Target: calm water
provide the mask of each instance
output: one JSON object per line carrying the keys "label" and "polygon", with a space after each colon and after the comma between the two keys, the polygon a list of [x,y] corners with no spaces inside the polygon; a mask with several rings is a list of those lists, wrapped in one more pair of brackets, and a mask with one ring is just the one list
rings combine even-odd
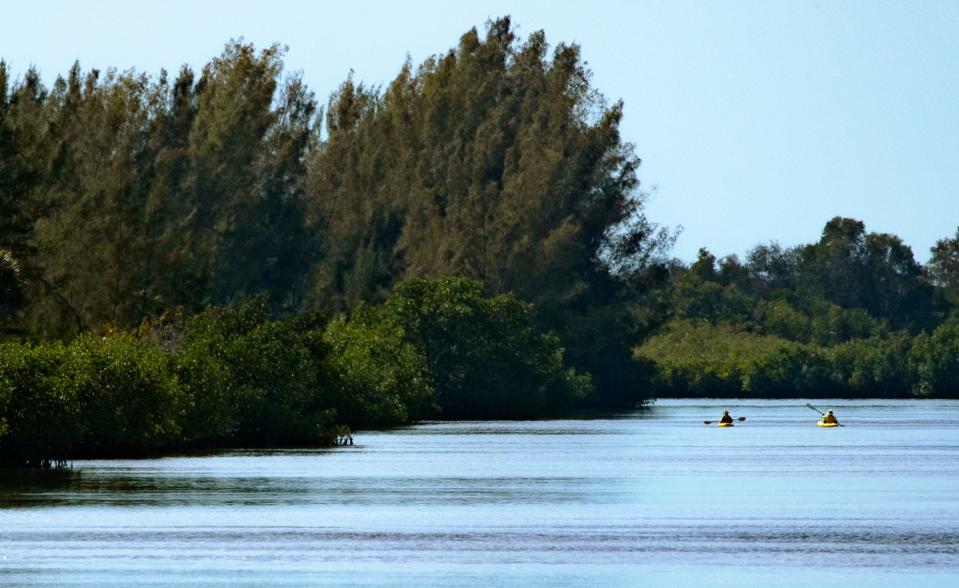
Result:
{"label": "calm water", "polygon": [[[519,422],[429,424],[396,431],[357,435],[355,447],[326,451],[282,451],[130,461],[78,461],[71,472],[0,472],[0,585],[126,584],[189,585],[507,585],[820,586],[827,581],[843,586],[877,586],[900,582],[910,586],[959,586],[959,401],[814,401],[835,410],[846,428],[820,429],[803,401],[663,401],[648,410],[609,419]],[[731,430],[706,427],[703,419],[717,419],[723,407],[749,419]]]}

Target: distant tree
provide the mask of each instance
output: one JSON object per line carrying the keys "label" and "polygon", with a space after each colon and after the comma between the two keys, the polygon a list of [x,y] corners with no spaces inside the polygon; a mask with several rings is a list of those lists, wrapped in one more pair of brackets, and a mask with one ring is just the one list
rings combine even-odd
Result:
{"label": "distant tree", "polygon": [[716,262],[716,257],[705,248],[700,248],[698,252],[696,261],[690,265],[689,272],[694,275],[702,281],[717,281]]}
{"label": "distant tree", "polygon": [[866,307],[874,316],[887,318],[894,328],[903,328],[915,331],[934,326],[935,317],[931,316],[932,308],[932,289],[925,280],[922,267],[915,260],[911,248],[903,243],[898,236],[887,234],[872,233],[867,236],[866,243],[868,259],[866,273],[869,277],[869,284],[872,291],[872,299]]}
{"label": "distant tree", "polygon": [[957,229],[955,237],[939,239],[931,249],[932,253],[927,269],[933,285],[939,290],[953,307],[959,307],[959,229]]}
{"label": "distant tree", "polygon": [[776,290],[791,290],[797,287],[797,273],[798,249],[784,249],[777,243],[756,245],[747,255],[746,267],[752,281],[753,287],[762,295],[768,295]]}
{"label": "distant tree", "polygon": [[762,331],[766,334],[773,335],[788,340],[806,343],[811,340],[813,331],[813,321],[805,314],[796,309],[786,300],[779,299],[768,301],[760,305],[757,314]]}
{"label": "distant tree", "polygon": [[733,285],[742,290],[747,292],[751,290],[750,278],[748,268],[741,263],[737,255],[733,254],[721,258],[718,263],[717,279],[725,286]]}
{"label": "distant tree", "polygon": [[866,258],[867,254],[865,225],[859,220],[835,217],[826,224],[818,243],[805,246],[801,251],[799,269],[801,284],[820,293],[828,300],[845,307],[864,307],[870,294],[866,292],[865,281]]}
{"label": "distant tree", "polygon": [[922,334],[914,339],[909,357],[909,364],[914,376],[914,393],[920,396],[959,398],[959,321],[949,320],[936,328],[931,335]]}
{"label": "distant tree", "polygon": [[705,248],[701,248],[695,261],[686,270],[679,272],[672,287],[670,310],[675,317],[690,319],[702,319],[714,322],[745,323],[752,314],[754,303],[745,291],[749,288],[747,271],[739,263],[735,256],[724,257],[720,262],[718,271],[716,257]]}
{"label": "distant tree", "polygon": [[921,267],[914,259],[911,249],[897,237],[888,234],[866,233],[864,224],[858,220],[836,217],[828,222],[818,243],[801,249],[799,266],[800,286],[809,288],[844,308],[864,308],[874,317],[888,318],[894,327],[917,329],[929,324],[931,307],[931,290],[925,285]]}

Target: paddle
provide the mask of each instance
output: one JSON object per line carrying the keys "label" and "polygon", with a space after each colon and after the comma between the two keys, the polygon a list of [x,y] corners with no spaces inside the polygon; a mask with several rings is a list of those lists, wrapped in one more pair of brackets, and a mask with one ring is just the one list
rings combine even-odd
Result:
{"label": "paddle", "polygon": [[[746,417],[742,416],[737,418],[738,421],[742,422],[746,420]],[[716,421],[704,421],[705,426],[706,425],[709,425]]]}
{"label": "paddle", "polygon": [[[806,403],[806,407],[807,407],[817,412],[821,415],[825,417],[827,415],[809,403]],[[845,426],[837,421],[838,422],[836,424],[843,428]]]}

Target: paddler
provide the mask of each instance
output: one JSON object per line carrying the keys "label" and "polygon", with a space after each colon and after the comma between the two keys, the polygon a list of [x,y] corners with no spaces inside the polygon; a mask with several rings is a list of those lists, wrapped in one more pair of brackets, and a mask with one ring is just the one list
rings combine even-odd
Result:
{"label": "paddler", "polygon": [[733,419],[730,415],[728,410],[724,410],[723,414],[719,422],[722,423],[726,423],[730,424],[733,423]]}
{"label": "paddler", "polygon": [[823,415],[823,423],[830,424],[838,424],[838,421],[832,410],[828,410],[827,414]]}

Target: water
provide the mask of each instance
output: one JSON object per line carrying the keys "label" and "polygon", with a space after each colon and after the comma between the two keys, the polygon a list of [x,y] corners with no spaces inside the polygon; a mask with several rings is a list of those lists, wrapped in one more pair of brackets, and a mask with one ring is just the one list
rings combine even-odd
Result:
{"label": "water", "polygon": [[[211,456],[76,463],[70,472],[0,472],[0,585],[266,585],[393,585],[720,586],[794,586],[959,585],[959,401],[814,401],[835,410],[845,428],[820,429],[803,401],[663,400],[651,409],[613,418],[536,422],[440,423],[356,436],[356,446],[324,451],[233,452]],[[703,419],[717,419],[724,407],[749,419],[730,430],[704,426]]]}

